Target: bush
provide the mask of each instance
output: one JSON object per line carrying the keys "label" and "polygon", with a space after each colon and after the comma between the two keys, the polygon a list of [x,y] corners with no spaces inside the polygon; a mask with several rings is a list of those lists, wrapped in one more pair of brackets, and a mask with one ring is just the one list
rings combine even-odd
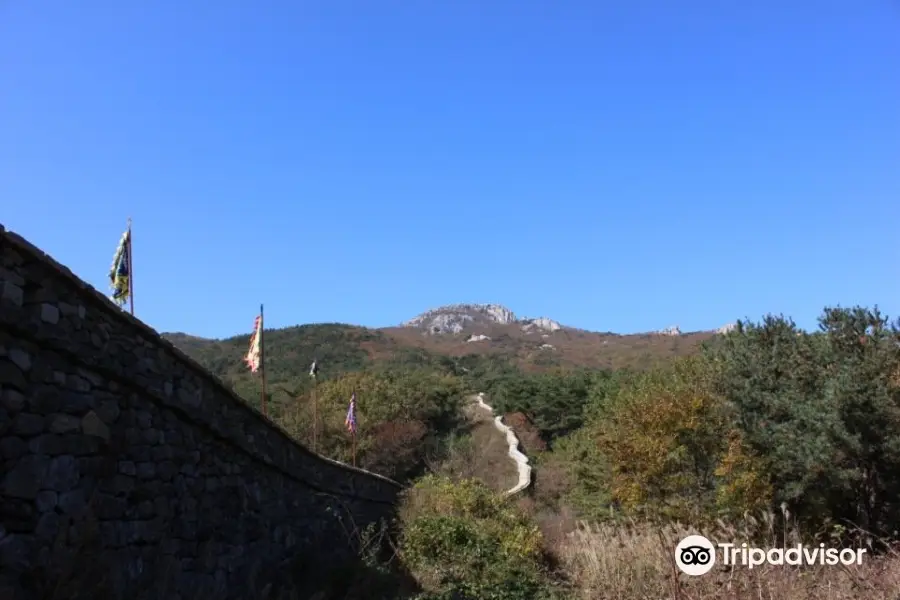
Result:
{"label": "bush", "polygon": [[515,505],[490,491],[485,485],[473,480],[454,483],[449,479],[430,475],[421,479],[406,493],[401,510],[401,517],[404,525],[399,552],[406,565],[429,593],[426,597],[430,599],[447,598],[479,600],[512,600],[548,597],[548,572],[542,561],[541,536],[538,530]]}
{"label": "bush", "polygon": [[579,476],[599,488],[597,479],[605,474],[608,478],[607,488],[611,502],[628,514],[657,517],[699,520],[730,512],[741,514],[746,511],[768,508],[769,496],[762,462],[753,458],[730,421],[727,406],[710,390],[709,369],[701,358],[678,359],[671,367],[654,369],[636,378],[632,384],[620,387],[599,407],[580,449],[581,456],[588,458],[592,441],[600,455],[588,465],[580,466],[580,470],[605,468],[591,477]]}

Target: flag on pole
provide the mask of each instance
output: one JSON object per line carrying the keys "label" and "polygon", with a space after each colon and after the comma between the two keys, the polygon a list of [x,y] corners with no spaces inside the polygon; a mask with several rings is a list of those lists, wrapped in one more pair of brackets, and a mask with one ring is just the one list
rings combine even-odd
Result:
{"label": "flag on pole", "polygon": [[355,412],[356,396],[354,391],[351,397],[350,403],[345,421],[345,425],[350,433],[355,435],[357,427],[356,417]]}
{"label": "flag on pole", "polygon": [[314,358],[309,373],[310,377],[315,379],[318,373],[318,369],[317,362]]}
{"label": "flag on pole", "polygon": [[129,227],[122,236],[115,253],[109,276],[113,292],[111,299],[116,303],[123,307],[129,297],[131,289],[130,284],[130,279],[131,229]]}
{"label": "flag on pole", "polygon": [[258,371],[260,367],[261,357],[261,340],[262,318],[260,314],[255,320],[253,333],[251,335],[249,348],[248,352],[244,358],[244,363],[245,361],[253,373]]}

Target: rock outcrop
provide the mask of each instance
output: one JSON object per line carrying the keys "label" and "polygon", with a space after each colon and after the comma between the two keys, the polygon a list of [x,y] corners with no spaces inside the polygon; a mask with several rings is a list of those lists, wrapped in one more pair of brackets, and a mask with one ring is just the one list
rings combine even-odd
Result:
{"label": "rock outcrop", "polygon": [[422,329],[424,333],[433,335],[448,334],[457,334],[467,330],[489,327],[499,325],[519,325],[522,331],[527,333],[542,332],[555,332],[564,328],[557,321],[544,317],[519,319],[510,309],[498,304],[451,304],[427,311],[402,324],[403,327],[413,327]]}
{"label": "rock outcrop", "polygon": [[677,336],[683,334],[678,326],[672,326],[655,332],[657,335],[670,336]]}
{"label": "rock outcrop", "polygon": [[451,304],[427,311],[404,323],[404,327],[418,327],[431,334],[459,333],[473,325],[508,324],[516,322],[516,315],[504,306],[497,304]]}

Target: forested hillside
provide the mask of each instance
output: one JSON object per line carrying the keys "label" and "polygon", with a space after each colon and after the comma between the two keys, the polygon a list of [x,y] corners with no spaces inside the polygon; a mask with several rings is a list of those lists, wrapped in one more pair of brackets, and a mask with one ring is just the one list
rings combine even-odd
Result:
{"label": "forested hillside", "polygon": [[[489,382],[499,372],[543,372],[562,369],[646,369],[675,357],[697,352],[703,342],[715,336],[712,332],[697,332],[674,336],[650,334],[622,335],[567,329],[535,337],[515,326],[495,325],[490,329],[481,329],[494,336],[482,342],[468,343],[469,334],[424,335],[418,330],[403,327],[378,329],[342,324],[314,324],[265,331],[267,380],[275,385],[275,401],[279,402],[278,389],[303,390],[311,382],[306,376],[311,362],[316,358],[320,368],[320,380],[378,366],[387,368],[432,367],[455,373],[473,372],[472,379]],[[242,359],[248,348],[249,334],[218,340],[200,338],[183,333],[164,333],[165,337],[220,377],[252,402],[257,392]]]}
{"label": "forested hillside", "polygon": [[[744,322],[727,335],[708,337],[702,349],[645,369],[525,368],[512,357],[490,353],[450,356],[398,343],[386,334],[341,326],[310,326],[266,333],[273,387],[272,416],[303,443],[312,444],[312,387],[307,371],[313,355],[321,361],[323,372],[315,391],[321,427],[314,442],[320,452],[348,462],[351,445],[342,424],[349,396],[358,392],[361,423],[359,464],[410,484],[390,558],[369,558],[391,575],[376,582],[351,578],[329,589],[333,597],[370,597],[467,598],[693,598],[756,598],[816,599],[889,598],[900,586],[900,557],[893,551],[900,512],[900,329],[874,308],[825,309],[817,332],[801,331],[786,317],[767,316],[758,322]],[[739,569],[690,578],[675,572],[671,553],[680,538],[699,531],[716,541],[745,542],[768,548],[799,543],[869,549],[867,563],[836,568],[825,565]],[[515,428],[534,465],[534,485],[519,499],[503,499],[464,468],[477,456],[461,409],[468,393],[482,390]],[[240,363],[247,337],[222,342],[176,341],[206,364],[215,367],[252,402],[259,392]],[[398,558],[412,576],[414,585],[396,572]]]}

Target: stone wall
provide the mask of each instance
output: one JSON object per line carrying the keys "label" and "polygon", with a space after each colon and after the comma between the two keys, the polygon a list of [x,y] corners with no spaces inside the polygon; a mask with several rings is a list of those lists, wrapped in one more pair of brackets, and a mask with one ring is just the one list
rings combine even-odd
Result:
{"label": "stone wall", "polygon": [[139,597],[138,590],[153,588],[160,598],[254,598],[261,578],[295,566],[296,559],[320,566],[334,564],[354,553],[353,532],[392,515],[400,486],[391,480],[318,456],[295,442],[187,356],[25,240],[0,227],[0,555],[0,598],[38,597],[39,588],[53,582],[90,576],[103,578],[115,597]]}
{"label": "stone wall", "polygon": [[[532,469],[528,458],[519,450],[519,441],[513,429],[505,424],[504,425],[502,415],[494,416],[494,424],[497,429],[506,436],[508,448],[508,455],[516,464],[518,477],[517,482],[513,487],[505,491],[503,495],[510,496],[520,493],[531,485],[532,479]],[[480,393],[475,396],[476,402],[481,408],[486,409],[491,415],[495,415],[492,407],[484,402],[484,393]]]}

